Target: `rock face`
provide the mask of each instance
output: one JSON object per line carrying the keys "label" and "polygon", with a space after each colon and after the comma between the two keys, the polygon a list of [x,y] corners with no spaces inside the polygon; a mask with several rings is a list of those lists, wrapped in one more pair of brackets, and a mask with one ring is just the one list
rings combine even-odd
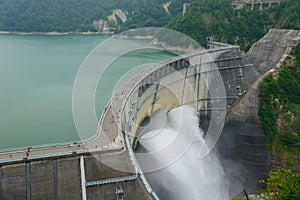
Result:
{"label": "rock face", "polygon": [[191,4],[185,3],[183,5],[183,12],[182,10],[183,16],[184,16],[186,12],[186,11],[190,5]]}
{"label": "rock face", "polygon": [[104,33],[113,33],[114,28],[110,26],[109,27],[109,22],[113,22],[114,24],[118,24],[119,19],[123,23],[127,21],[127,16],[128,14],[126,10],[125,12],[120,9],[114,9],[111,15],[107,16],[107,20],[102,18],[97,20],[94,20],[93,23],[94,28],[99,32]]}
{"label": "rock face", "polygon": [[108,33],[110,32],[110,28],[107,21],[102,19],[98,19],[100,20],[94,20],[93,22],[93,26],[98,30],[96,31],[104,33]]}
{"label": "rock face", "polygon": [[108,21],[112,22],[110,21],[112,21],[117,24],[118,22],[118,17],[122,22],[123,23],[127,21],[127,13],[128,15],[127,11],[125,12],[124,12],[120,9],[114,9],[112,13],[112,14],[107,17]]}
{"label": "rock face", "polygon": [[164,10],[168,13],[170,13],[169,9],[168,9],[171,4],[171,0],[170,2],[163,4],[163,6]]}

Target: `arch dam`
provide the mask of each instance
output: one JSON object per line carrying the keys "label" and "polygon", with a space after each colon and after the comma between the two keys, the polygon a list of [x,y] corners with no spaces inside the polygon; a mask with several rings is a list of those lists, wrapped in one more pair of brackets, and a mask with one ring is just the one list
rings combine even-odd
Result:
{"label": "arch dam", "polygon": [[[154,66],[142,72],[130,80],[116,93],[107,106],[99,122],[97,135],[92,139],[87,141],[57,144],[52,146],[37,146],[26,149],[17,149],[1,150],[0,155],[0,200],[13,199],[143,199],[159,199],[148,183],[135,158],[133,148],[137,143],[139,136],[139,129],[158,109],[163,109],[167,112],[181,105],[188,105],[194,107],[200,118],[200,125],[205,133],[209,132],[211,123],[223,126],[218,116],[225,116],[225,127],[217,145],[217,149],[228,149],[220,155],[225,159],[229,159],[241,161],[252,170],[256,177],[260,177],[268,171],[268,158],[264,135],[258,124],[256,115],[258,102],[258,87],[262,79],[282,62],[292,48],[299,40],[299,32],[287,30],[271,30],[263,39],[254,45],[246,55],[238,47],[226,44],[208,41],[214,48],[202,50],[195,53],[176,57]],[[221,85],[223,88],[216,88],[214,84]],[[249,64],[248,60],[254,64]]]}

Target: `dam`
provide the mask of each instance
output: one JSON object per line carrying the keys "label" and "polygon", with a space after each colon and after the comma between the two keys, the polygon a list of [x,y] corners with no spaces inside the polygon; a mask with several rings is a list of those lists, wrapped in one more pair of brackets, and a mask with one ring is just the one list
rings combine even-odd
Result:
{"label": "dam", "polygon": [[[55,146],[44,146],[28,148],[21,151],[1,151],[0,156],[0,199],[159,199],[148,183],[135,158],[133,150],[138,143],[141,124],[146,123],[157,110],[163,109],[167,112],[182,105],[188,105],[197,110],[200,120],[199,126],[205,131],[206,139],[212,148],[216,145],[220,150],[228,149],[222,152],[221,156],[241,161],[245,167],[251,169],[256,178],[263,177],[268,172],[268,152],[264,145],[265,139],[257,119],[259,85],[264,77],[280,66],[291,49],[298,43],[300,36],[299,31],[272,29],[263,39],[254,45],[246,55],[236,46],[208,41],[214,48],[202,50],[167,60],[148,69],[139,74],[129,81],[116,93],[107,106],[99,124],[97,136],[91,140],[75,143],[68,143]],[[201,155],[206,156],[209,152],[203,150]]]}

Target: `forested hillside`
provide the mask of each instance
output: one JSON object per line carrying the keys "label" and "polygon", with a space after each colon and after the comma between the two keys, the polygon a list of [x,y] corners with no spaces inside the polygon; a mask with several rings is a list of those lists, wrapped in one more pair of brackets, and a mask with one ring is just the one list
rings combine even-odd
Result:
{"label": "forested hillside", "polygon": [[[93,26],[93,21],[101,18],[105,19],[112,13],[113,9],[119,8],[129,13],[130,13],[144,5],[146,1],[136,0],[61,0],[0,0],[0,31],[41,32],[45,32],[56,31],[60,32],[75,31],[89,31],[87,30],[97,31]],[[151,0],[156,3],[163,2],[162,0]]]}
{"label": "forested hillside", "polygon": [[[206,36],[213,36],[216,40],[241,45],[243,49],[248,49],[251,45],[265,34],[271,27],[300,29],[300,4],[299,0],[289,0],[277,5],[273,5],[268,9],[251,9],[245,6],[243,9],[235,10],[231,4],[232,0],[154,0],[68,0],[0,0],[0,31],[37,32],[49,32],[53,31],[64,32],[75,31],[73,32],[94,31],[118,32],[129,29],[140,27],[160,27],[162,26],[179,31],[186,34],[204,45]],[[127,19],[122,20],[112,12],[118,8]],[[186,12],[183,16],[183,3],[189,4],[186,7]]]}
{"label": "forested hillside", "polygon": [[[171,16],[175,15],[182,11],[183,0],[173,0],[172,4],[168,8],[170,12],[166,12],[162,6],[167,2],[164,0],[94,0],[27,0],[0,0],[0,12],[1,16],[0,21],[0,31],[36,32],[45,32],[56,31],[60,32],[77,31],[97,31],[93,25],[93,21],[101,19],[108,20],[108,16],[111,15],[114,9],[120,9],[130,18],[129,22],[124,25],[122,29],[127,29],[131,27],[154,26],[162,26],[171,20]],[[109,25],[116,29],[116,24],[113,22],[109,24]],[[189,3],[190,0],[184,1]]]}
{"label": "forested hillside", "polygon": [[279,5],[273,5],[268,9],[261,10],[257,9],[252,9],[245,7],[239,10],[234,10],[231,4],[231,0],[200,0],[198,1],[194,1],[190,6],[185,16],[179,15],[169,23],[166,27],[177,30],[190,36],[197,40],[203,45],[205,44],[205,39],[207,36],[211,36],[220,41],[241,45],[243,49],[249,49],[252,44],[263,36],[271,27],[284,28],[289,28],[300,29],[300,2],[297,0],[289,0]]}
{"label": "forested hillside", "polygon": [[175,18],[177,16],[181,16],[182,14],[183,8],[183,4],[186,3],[190,3],[194,1],[192,0],[174,0],[169,2],[172,2],[168,5],[168,9],[167,11],[165,10],[164,5],[168,4],[168,2],[168,1],[164,1],[163,3],[159,2],[153,2],[149,1],[139,9],[138,8],[129,19],[129,20],[122,25],[122,30],[130,29],[140,27],[160,27],[165,25]]}

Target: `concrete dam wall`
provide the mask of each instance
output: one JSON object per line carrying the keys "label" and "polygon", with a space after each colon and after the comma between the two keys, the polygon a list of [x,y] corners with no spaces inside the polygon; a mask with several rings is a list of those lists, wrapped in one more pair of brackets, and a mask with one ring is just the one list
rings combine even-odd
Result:
{"label": "concrete dam wall", "polygon": [[[224,112],[232,106],[245,92],[244,75],[243,69],[252,66],[244,63],[243,56],[238,47],[234,46],[205,50],[195,53],[194,55],[182,56],[158,65],[141,74],[133,82],[128,96],[123,104],[121,120],[122,124],[122,131],[126,132],[130,134],[131,143],[135,143],[136,133],[141,124],[145,123],[157,109],[163,109],[167,112],[176,107],[183,105],[188,105],[199,111],[199,115],[203,116],[202,124],[204,129],[208,129],[204,124],[210,124],[204,120],[210,119],[210,114],[215,113]],[[213,105],[215,101],[219,107]],[[212,86],[217,86],[213,90]]]}
{"label": "concrete dam wall", "polygon": [[[30,160],[22,162],[12,163],[0,166],[0,198],[4,200],[9,199],[13,200],[18,199],[73,199],[75,200],[84,199],[82,195],[81,165],[80,156],[76,154],[72,156],[55,157],[46,159]],[[131,167],[127,152],[112,152],[105,155],[117,160],[126,172],[114,169],[99,162],[99,157],[103,156],[100,152],[92,155],[90,153],[82,154],[84,158],[85,177],[86,187],[86,199],[116,199],[116,188],[122,187],[123,191],[122,195],[126,199],[150,199],[149,195],[140,179],[134,179],[130,181],[125,181],[113,182],[109,184],[101,184],[97,183],[97,180],[104,180],[127,176],[132,176],[134,173]]]}

